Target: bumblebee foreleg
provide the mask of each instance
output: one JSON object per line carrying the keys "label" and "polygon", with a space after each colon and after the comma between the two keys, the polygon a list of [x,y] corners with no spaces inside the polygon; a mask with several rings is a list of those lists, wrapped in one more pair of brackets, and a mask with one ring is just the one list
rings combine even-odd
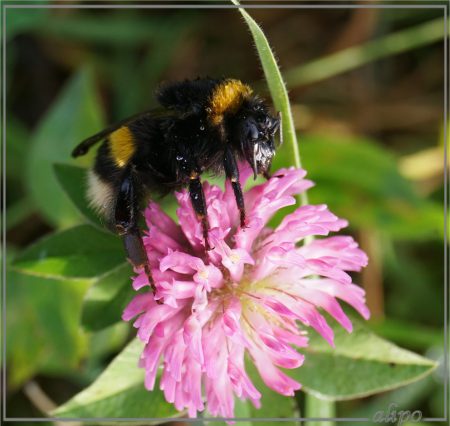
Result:
{"label": "bumblebee foreleg", "polygon": [[245,208],[244,199],[241,186],[239,179],[239,171],[236,160],[231,150],[227,148],[224,159],[224,167],[226,176],[230,181],[235,195],[236,203],[240,213],[240,225],[243,229],[245,227],[246,219],[246,215]]}
{"label": "bumblebee foreleg", "polygon": [[[115,227],[117,232],[122,238],[127,256],[132,265],[137,268],[144,268],[154,295],[156,295],[156,287],[149,265],[148,259],[138,224],[139,204],[140,198],[135,178],[130,168],[128,168],[123,175],[117,197],[114,212]],[[156,303],[164,303],[160,299]]]}

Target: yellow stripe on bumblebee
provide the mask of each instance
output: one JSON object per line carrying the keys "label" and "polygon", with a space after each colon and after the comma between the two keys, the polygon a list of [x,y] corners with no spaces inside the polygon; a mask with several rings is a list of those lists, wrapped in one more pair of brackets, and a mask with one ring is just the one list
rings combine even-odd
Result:
{"label": "yellow stripe on bumblebee", "polygon": [[221,124],[225,113],[231,113],[236,112],[242,103],[243,100],[252,94],[252,89],[240,81],[235,79],[228,79],[217,86],[210,99],[209,108],[207,109],[210,121],[215,125]]}
{"label": "yellow stripe on bumblebee", "polygon": [[115,162],[117,166],[121,168],[126,166],[131,158],[135,152],[136,148],[134,143],[133,136],[130,130],[127,126],[123,126],[117,130],[112,133],[109,137],[109,141],[112,157]]}

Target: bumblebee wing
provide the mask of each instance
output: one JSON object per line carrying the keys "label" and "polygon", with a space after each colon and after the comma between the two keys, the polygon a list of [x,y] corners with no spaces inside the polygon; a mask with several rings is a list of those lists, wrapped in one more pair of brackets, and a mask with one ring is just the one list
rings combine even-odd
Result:
{"label": "bumblebee wing", "polygon": [[107,137],[116,130],[123,126],[148,115],[157,115],[159,112],[159,110],[150,110],[148,111],[142,112],[122,120],[112,125],[92,136],[82,141],[72,152],[72,157],[75,158],[86,154],[92,146],[101,141]]}

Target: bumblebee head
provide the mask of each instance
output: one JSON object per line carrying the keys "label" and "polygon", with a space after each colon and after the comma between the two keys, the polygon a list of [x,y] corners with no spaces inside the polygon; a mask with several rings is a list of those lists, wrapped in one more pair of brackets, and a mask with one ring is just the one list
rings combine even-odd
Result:
{"label": "bumblebee head", "polygon": [[240,153],[249,163],[253,170],[255,179],[258,174],[266,174],[270,169],[272,159],[275,153],[275,146],[274,137],[279,128],[281,123],[280,116],[274,117],[270,114],[265,104],[257,98],[253,98],[243,104],[241,111],[237,114],[238,128],[237,134]]}
{"label": "bumblebee head", "polygon": [[232,79],[225,79],[216,86],[209,99],[206,110],[208,115],[208,119],[211,125],[218,127],[232,145],[235,152],[249,163],[253,170],[255,178],[259,174],[265,174],[269,171],[275,151],[274,137],[280,126],[280,116],[276,117],[271,116],[267,107],[261,99],[254,95],[251,88],[238,80]]}

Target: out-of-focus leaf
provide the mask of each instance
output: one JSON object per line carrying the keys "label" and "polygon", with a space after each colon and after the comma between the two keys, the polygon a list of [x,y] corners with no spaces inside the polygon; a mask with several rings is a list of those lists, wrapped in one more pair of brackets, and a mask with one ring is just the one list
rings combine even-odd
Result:
{"label": "out-of-focus leaf", "polygon": [[433,371],[437,367],[436,363],[406,350],[402,349],[372,333],[359,320],[353,319],[354,329],[352,333],[348,333],[341,327],[334,323],[333,329],[335,336],[335,348],[330,347],[328,343],[316,333],[312,332],[309,346],[301,351],[305,353],[305,364],[297,370],[291,370],[290,375],[300,382],[304,391],[322,399],[331,400],[344,400],[358,398],[397,388],[421,379]]}
{"label": "out-of-focus leaf", "polygon": [[131,286],[131,279],[132,271],[129,263],[124,263],[111,272],[106,274],[93,284],[88,291],[84,300],[81,321],[82,325],[88,330],[94,331],[103,329],[121,320],[121,314],[128,303],[136,293]]}
{"label": "out-of-focus leaf", "polygon": [[86,200],[87,180],[87,169],[67,164],[55,164],[54,169],[56,177],[62,188],[78,210],[88,221],[94,225],[106,230],[105,225],[101,223],[102,219],[100,215],[95,212],[89,205],[87,198]]}
{"label": "out-of-focus leaf", "polygon": [[23,178],[24,162],[27,150],[27,147],[29,139],[29,133],[25,126],[17,119],[13,117],[9,117],[7,121],[6,134],[6,153],[8,161],[6,163],[6,175],[8,179],[15,179],[21,182]]}
{"label": "out-of-focus leaf", "polygon": [[118,355],[92,385],[85,389],[70,400],[55,410],[52,415],[59,417],[87,417],[92,418],[99,417],[130,418],[150,418],[162,420],[169,417],[176,417],[180,415],[171,404],[167,403],[157,383],[154,391],[148,392],[144,386],[144,370],[138,367],[138,362],[143,346],[141,342],[135,339]]}
{"label": "out-of-focus leaf", "polygon": [[[5,20],[6,22],[6,29],[5,27],[7,41],[10,41],[15,35],[35,29],[47,22],[48,20],[50,9],[31,9],[33,8],[25,9],[12,9],[7,9],[7,15]],[[33,3],[45,3],[45,1],[38,0]]]}
{"label": "out-of-focus leaf", "polygon": [[70,161],[72,149],[82,140],[103,128],[102,114],[90,73],[83,69],[72,78],[42,120],[32,140],[27,171],[27,182],[36,205],[48,220],[58,226],[67,226],[79,221],[79,215],[74,208],[58,184],[53,172],[53,162]]}
{"label": "out-of-focus leaf", "polygon": [[175,28],[183,24],[183,15],[168,17],[163,20],[157,18],[147,17],[143,17],[131,14],[117,13],[118,14],[101,15],[69,15],[50,20],[38,28],[40,36],[55,36],[61,39],[97,44],[129,47],[138,43],[147,43],[158,40],[162,32]]}
{"label": "out-of-focus leaf", "polygon": [[[199,16],[187,14],[183,12],[183,16],[175,15],[173,23],[165,19],[164,24],[158,22],[160,29],[151,39],[152,45],[148,46],[143,58],[136,58],[135,52],[126,45],[120,46],[115,55],[116,65],[113,69],[114,103],[113,108],[115,115],[119,119],[133,114],[140,110],[147,110],[156,106],[155,89],[161,80],[163,74],[179,50],[180,44],[185,40],[187,33],[193,29]],[[133,75],[133,79],[129,79],[129,75]],[[127,85],[122,83],[127,80]]]}
{"label": "out-of-focus leaf", "polygon": [[50,374],[67,374],[69,370],[77,367],[86,350],[86,337],[79,328],[79,317],[82,299],[88,284],[83,281],[58,281],[29,276],[11,271],[7,274],[6,287],[7,298],[6,309],[6,321],[7,325],[6,342],[8,369],[8,381],[11,386],[16,387],[38,372]]}
{"label": "out-of-focus leaf", "polygon": [[[407,239],[432,237],[443,238],[443,215],[441,206],[419,196],[410,182],[400,175],[395,158],[392,154],[372,141],[360,138],[341,138],[322,135],[309,135],[302,138],[302,150],[304,166],[308,173],[308,177],[316,183],[316,187],[308,191],[311,203],[326,203],[334,213],[349,220],[352,226],[360,228],[372,228],[385,231],[393,237]],[[282,155],[276,155],[274,170],[285,161]]]}
{"label": "out-of-focus leaf", "polygon": [[[130,324],[124,322],[120,322],[96,332],[89,333],[88,345],[86,353],[86,358],[83,367],[83,377],[89,384],[93,382],[105,368],[104,363],[106,358],[113,354],[117,354],[124,346],[128,339],[130,327]],[[100,311],[97,315],[101,315]]]}
{"label": "out-of-focus leaf", "polygon": [[23,197],[8,206],[5,213],[6,231],[14,227],[31,215],[34,210],[34,206],[32,202],[29,198]]}
{"label": "out-of-focus leaf", "polygon": [[[419,181],[443,175],[445,166],[444,157],[444,146],[435,146],[437,147],[428,148],[402,157],[399,162],[399,167],[400,171],[405,177],[415,181]],[[444,184],[444,180],[442,176],[442,185]],[[447,163],[449,163],[450,159],[447,159]]]}
{"label": "out-of-focus leaf", "polygon": [[[384,275],[387,283],[396,283],[389,288],[389,296],[385,302],[386,311],[395,313],[395,318],[409,323],[411,328],[411,316],[413,312],[413,323],[434,326],[438,329],[442,327],[442,316],[444,312],[444,305],[445,299],[443,295],[445,283],[444,276],[444,259],[442,255],[443,249],[437,245],[423,242],[413,248],[412,244],[399,242],[392,248],[393,253],[389,256],[389,240],[383,242],[384,256]],[[415,345],[421,334],[421,329],[417,327],[417,333],[408,336],[409,345]],[[396,333],[395,325],[390,329],[390,333]],[[431,341],[434,333],[430,333],[428,337]],[[416,309],[418,305],[421,309]]]}
{"label": "out-of-focus leaf", "polygon": [[23,251],[13,262],[13,267],[24,273],[48,278],[77,279],[95,279],[116,268],[124,262],[125,256],[120,239],[113,235],[102,232],[89,225],[80,225],[43,238]]}
{"label": "out-of-focus leaf", "polygon": [[[118,352],[124,345],[129,335],[129,323],[122,322],[90,334],[88,348],[89,358],[93,358],[97,359],[105,356],[114,351]],[[100,316],[101,311],[97,312]]]}
{"label": "out-of-focus leaf", "polygon": [[[410,348],[423,350],[433,346],[442,345],[444,337],[442,330],[426,327],[418,323],[414,323],[388,318],[387,318],[379,322],[370,324],[370,328],[375,332],[384,338],[396,343]],[[412,328],[415,333],[410,333]]]}

